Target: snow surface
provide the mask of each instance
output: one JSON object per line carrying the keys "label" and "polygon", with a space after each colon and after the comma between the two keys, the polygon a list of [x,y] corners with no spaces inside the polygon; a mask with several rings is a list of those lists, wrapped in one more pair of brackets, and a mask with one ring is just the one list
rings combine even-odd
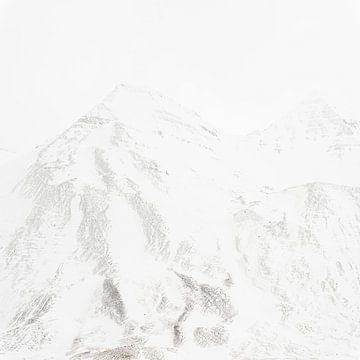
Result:
{"label": "snow surface", "polygon": [[230,139],[205,124],[197,114],[154,92],[120,85],[98,105],[56,138],[27,156],[2,166],[0,202],[0,359],[80,359],[358,359],[360,355],[360,264],[360,188],[357,188],[359,172],[360,123],[343,119],[319,98],[303,104],[286,118],[264,130],[239,139]]}

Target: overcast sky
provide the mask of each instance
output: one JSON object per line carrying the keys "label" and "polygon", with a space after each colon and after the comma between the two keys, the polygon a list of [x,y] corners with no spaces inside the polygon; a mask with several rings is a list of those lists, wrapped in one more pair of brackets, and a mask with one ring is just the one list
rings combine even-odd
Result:
{"label": "overcast sky", "polygon": [[198,111],[207,122],[225,131],[241,133],[264,126],[281,115],[309,94],[321,94],[345,116],[360,118],[360,53],[359,49],[360,23],[360,6],[358,0],[119,0],[0,0],[0,146],[21,152],[44,142],[48,138],[63,130],[106,95],[118,83],[127,83],[155,89]]}

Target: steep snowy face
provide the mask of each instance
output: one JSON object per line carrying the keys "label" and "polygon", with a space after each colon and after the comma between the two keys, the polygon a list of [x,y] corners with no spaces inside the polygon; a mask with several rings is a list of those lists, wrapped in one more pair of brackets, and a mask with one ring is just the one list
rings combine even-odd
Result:
{"label": "steep snowy face", "polygon": [[237,231],[237,250],[239,262],[245,270],[247,275],[259,288],[264,289],[276,297],[277,308],[282,312],[281,320],[277,324],[259,329],[260,337],[249,340],[251,344],[243,352],[244,356],[250,354],[255,358],[264,358],[267,350],[270,355],[279,354],[279,358],[356,358],[360,352],[359,344],[360,330],[360,308],[359,304],[360,284],[360,267],[359,263],[360,245],[360,189],[356,188],[316,183],[312,183],[268,195],[265,200],[253,203],[236,213]]}
{"label": "steep snowy face", "polygon": [[328,182],[353,186],[357,186],[360,181],[359,175],[360,161],[360,122],[345,119],[338,115],[334,109],[321,99],[314,99],[310,101],[305,101],[281,120],[272,124],[264,130],[254,132],[237,141],[234,151],[238,155],[237,164],[237,170],[239,177],[243,179],[245,187],[247,181],[254,187],[269,186],[279,190],[283,188],[309,182]]}
{"label": "steep snowy face", "polygon": [[219,153],[220,139],[216,132],[201,124],[199,117],[160,95],[121,85],[101,103],[51,143],[39,149],[27,172],[11,194],[2,197],[1,207],[2,221],[0,225],[1,243],[1,287],[3,295],[0,300],[0,348],[2,352],[24,352],[28,358],[40,351],[43,359],[51,359],[55,352],[62,358],[97,353],[105,358],[102,352],[118,348],[116,354],[121,357],[127,352],[141,353],[154,352],[153,359],[165,352],[191,344],[204,348],[226,343],[228,338],[226,327],[235,313],[228,293],[231,286],[231,262],[227,261],[233,241],[226,209],[226,176]]}

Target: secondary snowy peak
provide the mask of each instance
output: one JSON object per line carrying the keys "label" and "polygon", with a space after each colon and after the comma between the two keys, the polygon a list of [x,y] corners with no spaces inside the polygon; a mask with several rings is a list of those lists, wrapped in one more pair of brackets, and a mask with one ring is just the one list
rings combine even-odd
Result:
{"label": "secondary snowy peak", "polygon": [[234,152],[237,156],[235,170],[237,177],[241,182],[238,187],[260,189],[267,186],[278,190],[288,187],[310,182],[325,182],[356,186],[360,184],[359,172],[360,164],[360,122],[347,120],[338,115],[336,111],[323,100],[318,98],[305,101],[281,120],[272,124],[264,130],[254,132],[238,140],[234,148]]}
{"label": "secondary snowy peak", "polygon": [[296,108],[286,115],[278,122],[272,124],[263,131],[257,131],[247,136],[247,140],[254,143],[260,148],[265,147],[268,151],[272,150],[278,153],[301,146],[306,142],[312,143],[317,142],[319,147],[323,146],[330,151],[333,146],[360,145],[360,122],[344,119],[322,98],[315,98],[304,101]]}

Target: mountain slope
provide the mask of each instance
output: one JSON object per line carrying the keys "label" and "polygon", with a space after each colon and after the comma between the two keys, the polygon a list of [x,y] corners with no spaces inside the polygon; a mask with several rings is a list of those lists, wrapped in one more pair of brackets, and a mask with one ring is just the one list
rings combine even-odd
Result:
{"label": "mountain slope", "polygon": [[[133,351],[137,353],[174,351],[188,341],[193,343],[197,338],[209,344],[226,341],[224,326],[232,319],[233,311],[228,292],[231,280],[225,261],[227,244],[232,243],[226,214],[222,163],[217,152],[219,138],[215,132],[203,126],[197,115],[156,94],[121,85],[104,101],[47,146],[40,148],[35,160],[29,164],[28,172],[16,186],[14,191],[2,200],[1,286],[5,295],[1,300],[0,321],[1,326],[0,348],[3,353],[10,352],[51,359],[57,353],[60,358],[90,355],[94,358],[104,358],[103,352],[116,347],[119,354]],[[200,336],[183,330],[193,317],[201,317],[196,323]],[[215,339],[210,330],[218,329],[225,334]]]}
{"label": "mountain slope", "polygon": [[239,260],[247,274],[258,287],[271,293],[277,298],[277,305],[282,313],[281,325],[274,334],[267,333],[269,329],[264,329],[263,339],[258,341],[264,348],[268,337],[271,338],[272,354],[279,351],[282,358],[294,356],[298,358],[357,358],[360,352],[359,344],[360,332],[360,308],[359,304],[360,280],[359,256],[360,250],[360,189],[319,183],[311,183],[268,195],[263,201],[254,203],[237,213],[237,248]]}

